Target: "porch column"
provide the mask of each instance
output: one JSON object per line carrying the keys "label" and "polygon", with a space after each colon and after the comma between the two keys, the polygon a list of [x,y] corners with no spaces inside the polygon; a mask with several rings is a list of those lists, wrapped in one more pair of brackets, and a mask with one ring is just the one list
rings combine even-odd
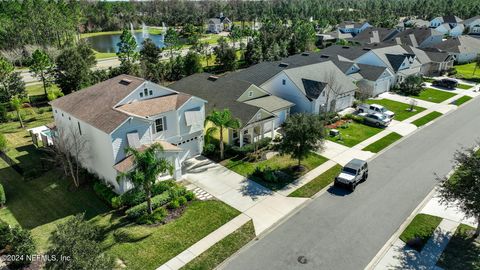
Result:
{"label": "porch column", "polygon": [[244,146],[243,145],[243,140],[244,130],[240,130],[239,133],[239,137],[240,147]]}
{"label": "porch column", "polygon": [[255,139],[254,128],[252,127],[248,129],[248,134],[250,135],[250,139],[251,139],[250,143],[254,143],[255,141]]}
{"label": "porch column", "polygon": [[260,127],[261,139],[265,138],[264,137],[264,123],[260,123]]}
{"label": "porch column", "polygon": [[274,120],[272,120],[271,123],[271,137],[273,141],[274,138]]}

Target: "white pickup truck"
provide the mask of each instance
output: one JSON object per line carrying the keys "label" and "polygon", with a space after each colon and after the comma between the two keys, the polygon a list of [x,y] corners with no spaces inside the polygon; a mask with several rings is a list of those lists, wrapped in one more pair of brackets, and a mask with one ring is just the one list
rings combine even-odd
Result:
{"label": "white pickup truck", "polygon": [[392,118],[396,115],[392,112],[385,108],[384,106],[376,104],[362,104],[358,106],[358,112],[361,113],[368,113],[372,114],[377,113],[382,114],[386,116],[391,119]]}

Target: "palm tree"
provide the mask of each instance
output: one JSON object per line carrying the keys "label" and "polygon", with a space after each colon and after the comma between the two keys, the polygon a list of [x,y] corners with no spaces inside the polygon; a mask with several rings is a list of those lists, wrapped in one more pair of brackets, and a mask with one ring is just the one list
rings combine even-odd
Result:
{"label": "palm tree", "polygon": [[18,119],[20,123],[21,128],[24,128],[23,119],[22,121],[21,113],[20,113],[23,106],[23,102],[22,99],[16,96],[14,96],[10,101],[10,106],[16,111]]}
{"label": "palm tree", "polygon": [[224,109],[223,111],[218,111],[214,110],[206,117],[206,121],[211,123],[215,126],[210,128],[209,129],[208,133],[219,130],[220,158],[222,161],[224,158],[224,150],[223,133],[224,129],[232,128],[237,130],[240,126],[240,121],[233,117],[229,109]]}
{"label": "palm tree", "polygon": [[479,68],[480,66],[480,54],[478,55],[477,56],[475,60],[475,63],[473,73],[472,75],[475,75],[477,68]]}
{"label": "palm tree", "polygon": [[122,173],[119,177],[126,177],[133,183],[135,187],[140,187],[144,189],[147,197],[147,210],[150,215],[153,211],[151,201],[152,188],[156,181],[159,175],[167,172],[171,175],[173,171],[173,166],[166,158],[158,156],[159,152],[163,152],[163,148],[160,144],[156,143],[145,149],[136,149],[130,147],[126,149],[126,153],[132,155],[134,160],[133,163],[134,169],[126,173]]}

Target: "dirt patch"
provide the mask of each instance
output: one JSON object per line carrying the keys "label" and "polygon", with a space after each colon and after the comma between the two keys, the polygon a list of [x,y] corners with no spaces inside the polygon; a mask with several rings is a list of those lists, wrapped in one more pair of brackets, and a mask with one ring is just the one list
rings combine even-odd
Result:
{"label": "dirt patch", "polygon": [[331,124],[326,126],[326,128],[333,129],[335,129],[339,127],[352,122],[353,121],[348,119],[346,120],[343,119],[339,120]]}

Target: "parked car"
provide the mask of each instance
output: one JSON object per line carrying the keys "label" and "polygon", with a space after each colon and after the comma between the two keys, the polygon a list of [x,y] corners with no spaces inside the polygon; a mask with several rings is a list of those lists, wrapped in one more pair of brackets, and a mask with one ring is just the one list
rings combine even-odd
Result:
{"label": "parked car", "polygon": [[381,105],[375,104],[362,104],[358,106],[358,112],[361,113],[378,113],[383,114],[390,118],[392,118],[396,115],[393,112],[388,110],[388,109]]}
{"label": "parked car", "polygon": [[453,79],[443,79],[439,80],[435,80],[432,84],[434,86],[446,88],[451,89],[455,89],[458,85],[458,81]]}
{"label": "parked car", "polygon": [[368,177],[368,166],[367,162],[359,159],[353,159],[345,165],[339,175],[335,178],[334,185],[337,186],[341,186],[349,188],[352,191],[354,191],[356,187],[360,182],[364,182]]}
{"label": "parked car", "polygon": [[368,124],[373,125],[379,127],[381,126],[386,127],[391,123],[391,118],[390,118],[383,114],[377,113],[371,113],[369,114],[360,114],[362,117],[363,115],[365,124]]}

